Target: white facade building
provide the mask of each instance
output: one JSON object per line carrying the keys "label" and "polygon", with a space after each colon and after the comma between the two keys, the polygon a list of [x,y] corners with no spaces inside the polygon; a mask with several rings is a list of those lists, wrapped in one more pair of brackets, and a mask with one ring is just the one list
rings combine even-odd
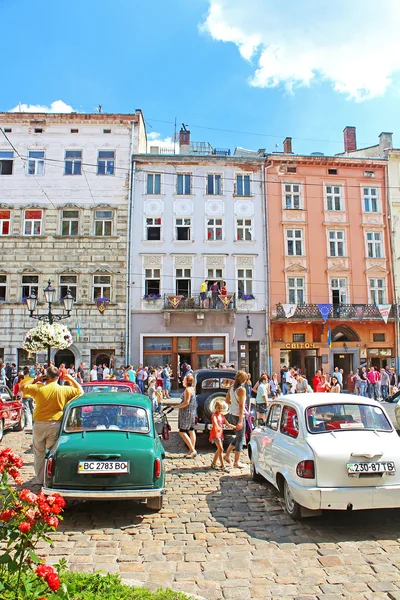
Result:
{"label": "white facade building", "polygon": [[[255,378],[266,365],[266,322],[265,317],[266,295],[265,281],[266,249],[263,189],[263,155],[247,157],[231,156],[229,152],[214,150],[207,144],[190,144],[190,132],[182,130],[180,134],[180,153],[168,155],[147,154],[133,156],[133,196],[131,274],[132,305],[131,321],[132,343],[132,360],[154,366],[171,364],[176,374],[180,363],[187,362],[195,369],[224,363],[233,364],[251,372]],[[210,288],[215,281],[222,291],[224,281],[229,302],[219,294],[212,297]],[[204,301],[200,295],[201,284],[208,279],[208,298]]]}
{"label": "white facade building", "polygon": [[[36,324],[29,316],[24,300],[33,290],[39,299],[38,313],[42,314],[48,309],[44,302],[43,290],[49,278],[57,291],[57,298],[63,298],[69,286],[76,300],[71,316],[65,323],[72,331],[74,343],[67,351],[52,351],[52,359],[58,364],[85,361],[87,365],[94,362],[125,363],[127,348],[127,251],[130,175],[130,155],[146,150],[146,134],[141,110],[133,114],[58,114],[0,113],[0,243],[1,253],[0,276],[0,358],[24,365],[29,357],[21,349],[25,332]],[[104,315],[99,313],[95,302],[98,297],[108,298]],[[62,312],[61,303],[56,303],[53,308],[56,313]],[[46,360],[44,353],[30,359]]]}

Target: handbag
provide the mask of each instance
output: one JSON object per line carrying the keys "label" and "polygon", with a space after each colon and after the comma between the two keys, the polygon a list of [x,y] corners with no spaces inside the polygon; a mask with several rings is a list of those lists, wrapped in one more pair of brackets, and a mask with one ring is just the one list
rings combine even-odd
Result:
{"label": "handbag", "polygon": [[167,441],[168,440],[170,439],[170,435],[171,427],[166,416],[164,414],[164,423],[162,429],[161,435],[162,439]]}

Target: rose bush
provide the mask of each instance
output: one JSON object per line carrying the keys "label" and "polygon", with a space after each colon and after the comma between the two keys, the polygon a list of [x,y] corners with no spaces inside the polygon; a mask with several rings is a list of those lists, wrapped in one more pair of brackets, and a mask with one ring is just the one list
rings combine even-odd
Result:
{"label": "rose bush", "polygon": [[29,330],[25,337],[23,348],[30,353],[36,353],[48,348],[49,346],[53,348],[64,349],[68,348],[73,342],[72,336],[69,330],[66,326],[59,323],[55,323],[51,324],[47,323],[40,323],[38,326]]}

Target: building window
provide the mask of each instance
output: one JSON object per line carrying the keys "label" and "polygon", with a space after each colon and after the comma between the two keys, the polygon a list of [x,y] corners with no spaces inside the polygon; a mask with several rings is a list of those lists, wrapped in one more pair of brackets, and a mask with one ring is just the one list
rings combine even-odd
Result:
{"label": "building window", "polygon": [[145,269],[145,295],[160,295],[160,291],[161,287],[160,285],[161,281],[160,274],[161,272],[159,268],[151,268],[149,269]]}
{"label": "building window", "polygon": [[65,175],[81,175],[82,161],[82,150],[66,150],[65,153],[65,172],[64,170]]}
{"label": "building window", "polygon": [[378,192],[377,188],[363,187],[363,200],[364,212],[373,212],[375,213],[379,211]]}
{"label": "building window", "polygon": [[161,240],[161,233],[162,219],[160,218],[150,217],[152,218],[146,218],[146,226],[145,239],[151,241],[157,241]]}
{"label": "building window", "polygon": [[13,167],[14,153],[13,151],[0,151],[0,175],[12,175],[13,171]]}
{"label": "building window", "polygon": [[332,303],[333,305],[346,304],[347,302],[347,280],[344,278],[332,278],[331,281],[331,291]]}
{"label": "building window", "polygon": [[98,154],[97,171],[97,175],[114,175],[115,169],[115,151],[111,150],[99,150]]}
{"label": "building window", "polygon": [[191,218],[186,217],[184,218],[180,217],[175,219],[176,231],[176,240],[183,241],[191,241]]}
{"label": "building window", "polygon": [[63,274],[65,275],[60,275],[59,282],[60,296],[60,300],[65,297],[67,293],[69,288],[73,297],[76,302],[77,298],[77,275]]}
{"label": "building window", "polygon": [[303,256],[303,230],[286,230],[287,254],[289,256]]}
{"label": "building window", "polygon": [[386,340],[386,338],[385,333],[373,333],[373,342],[385,342]]}
{"label": "building window", "polygon": [[6,301],[7,283],[7,276],[2,274],[0,274],[0,301],[4,302]]}
{"label": "building window", "polygon": [[221,268],[208,268],[207,271],[208,289],[210,289],[212,285],[215,281],[221,285],[224,280],[223,273],[223,269]]}
{"label": "building window", "polygon": [[39,275],[22,275],[22,298],[23,300],[34,293],[37,298],[38,296],[38,291]]}
{"label": "building window", "polygon": [[383,258],[382,238],[382,234],[379,232],[367,232],[366,237],[367,235],[367,258]]}
{"label": "building window", "polygon": [[222,218],[207,218],[207,241],[219,241],[223,239],[223,222]]}
{"label": "building window", "polygon": [[328,185],[325,187],[326,195],[326,202],[328,211],[343,211],[342,205],[342,201],[341,186],[332,186]]}
{"label": "building window", "polygon": [[0,236],[5,235],[9,235],[10,233],[10,215],[11,211],[9,210],[0,210]]}
{"label": "building window", "polygon": [[62,210],[61,229],[61,235],[66,236],[74,236],[78,235],[79,210]]}
{"label": "building window", "polygon": [[337,175],[337,169],[335,168],[328,168],[328,175]]}
{"label": "building window", "polygon": [[26,210],[24,216],[24,235],[31,236],[36,236],[41,235],[42,227],[42,222],[43,214],[42,210]]}
{"label": "building window", "polygon": [[147,191],[146,193],[150,195],[157,195],[161,194],[161,174],[159,173],[148,173],[147,176]]}
{"label": "building window", "polygon": [[372,304],[385,304],[385,280],[378,278],[370,279],[370,296]]}
{"label": "building window", "polygon": [[235,192],[236,196],[250,196],[251,194],[250,179],[250,175],[247,175],[240,174],[236,175],[236,188]]}
{"label": "building window", "polygon": [[300,184],[284,184],[285,206],[286,209],[301,209],[300,194]]}
{"label": "building window", "polygon": [[191,193],[191,174],[185,174],[181,173],[183,174],[177,174],[177,194],[180,195],[190,195]]}
{"label": "building window", "polygon": [[93,282],[93,296],[95,301],[98,298],[107,298],[110,302],[111,298],[111,275],[94,275]]}
{"label": "building window", "polygon": [[296,174],[297,172],[297,167],[295,166],[287,166],[286,171],[288,173],[292,174]]}
{"label": "building window", "polygon": [[236,218],[236,239],[239,241],[253,241],[252,228],[252,219],[248,219]]}
{"label": "building window", "polygon": [[108,236],[112,235],[113,210],[96,210],[94,219],[95,231],[95,236]]}
{"label": "building window", "polygon": [[221,195],[222,193],[221,179],[221,175],[219,174],[208,174],[207,177],[206,195]]}
{"label": "building window", "polygon": [[364,174],[365,177],[369,177],[371,178],[375,177],[375,172],[373,171],[365,171]]}
{"label": "building window", "polygon": [[191,268],[177,268],[175,272],[176,284],[176,295],[181,295],[185,297],[191,297]]}
{"label": "building window", "polygon": [[305,282],[304,278],[288,277],[288,302],[292,304],[304,304],[305,300]]}
{"label": "building window", "polygon": [[301,343],[305,343],[306,341],[306,334],[304,333],[293,334],[292,337],[292,341],[294,342]]}
{"label": "building window", "polygon": [[238,291],[238,295],[240,299],[244,296],[248,296],[253,295],[253,269],[237,269]]}
{"label": "building window", "polygon": [[45,153],[44,151],[28,151],[27,174],[37,176],[44,175]]}
{"label": "building window", "polygon": [[344,231],[329,231],[329,257],[341,257],[345,256],[345,241],[344,243],[345,236]]}

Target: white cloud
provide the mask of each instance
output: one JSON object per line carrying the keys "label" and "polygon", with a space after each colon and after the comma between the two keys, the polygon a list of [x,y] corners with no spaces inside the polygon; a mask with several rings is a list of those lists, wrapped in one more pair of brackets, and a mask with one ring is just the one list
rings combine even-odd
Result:
{"label": "white cloud", "polygon": [[160,135],[158,132],[151,132],[147,135],[148,139],[148,151],[150,151],[150,147],[157,147],[161,149],[169,150],[172,154],[174,151],[175,146],[175,152],[179,154],[179,144],[175,143],[175,145],[172,137],[167,137],[163,139],[159,139]]}
{"label": "white cloud", "polygon": [[337,0],[333,3],[326,0],[286,0],[282,3],[267,0],[209,0],[210,6],[208,16],[199,29],[208,32],[215,40],[235,43],[242,57],[256,66],[250,84],[257,87],[273,87],[284,85],[290,92],[297,86],[308,85],[319,79],[329,80],[336,91],[343,93],[350,99],[359,101],[382,95],[391,83],[393,74],[400,70],[400,38],[398,34],[398,25],[400,21],[400,2],[393,0],[379,3],[374,0]]}
{"label": "white cloud", "polygon": [[41,105],[36,105],[20,104],[11,109],[9,112],[18,112],[41,113],[69,113],[76,112],[72,107],[61,100],[58,100],[51,103],[50,107],[45,106]]}

